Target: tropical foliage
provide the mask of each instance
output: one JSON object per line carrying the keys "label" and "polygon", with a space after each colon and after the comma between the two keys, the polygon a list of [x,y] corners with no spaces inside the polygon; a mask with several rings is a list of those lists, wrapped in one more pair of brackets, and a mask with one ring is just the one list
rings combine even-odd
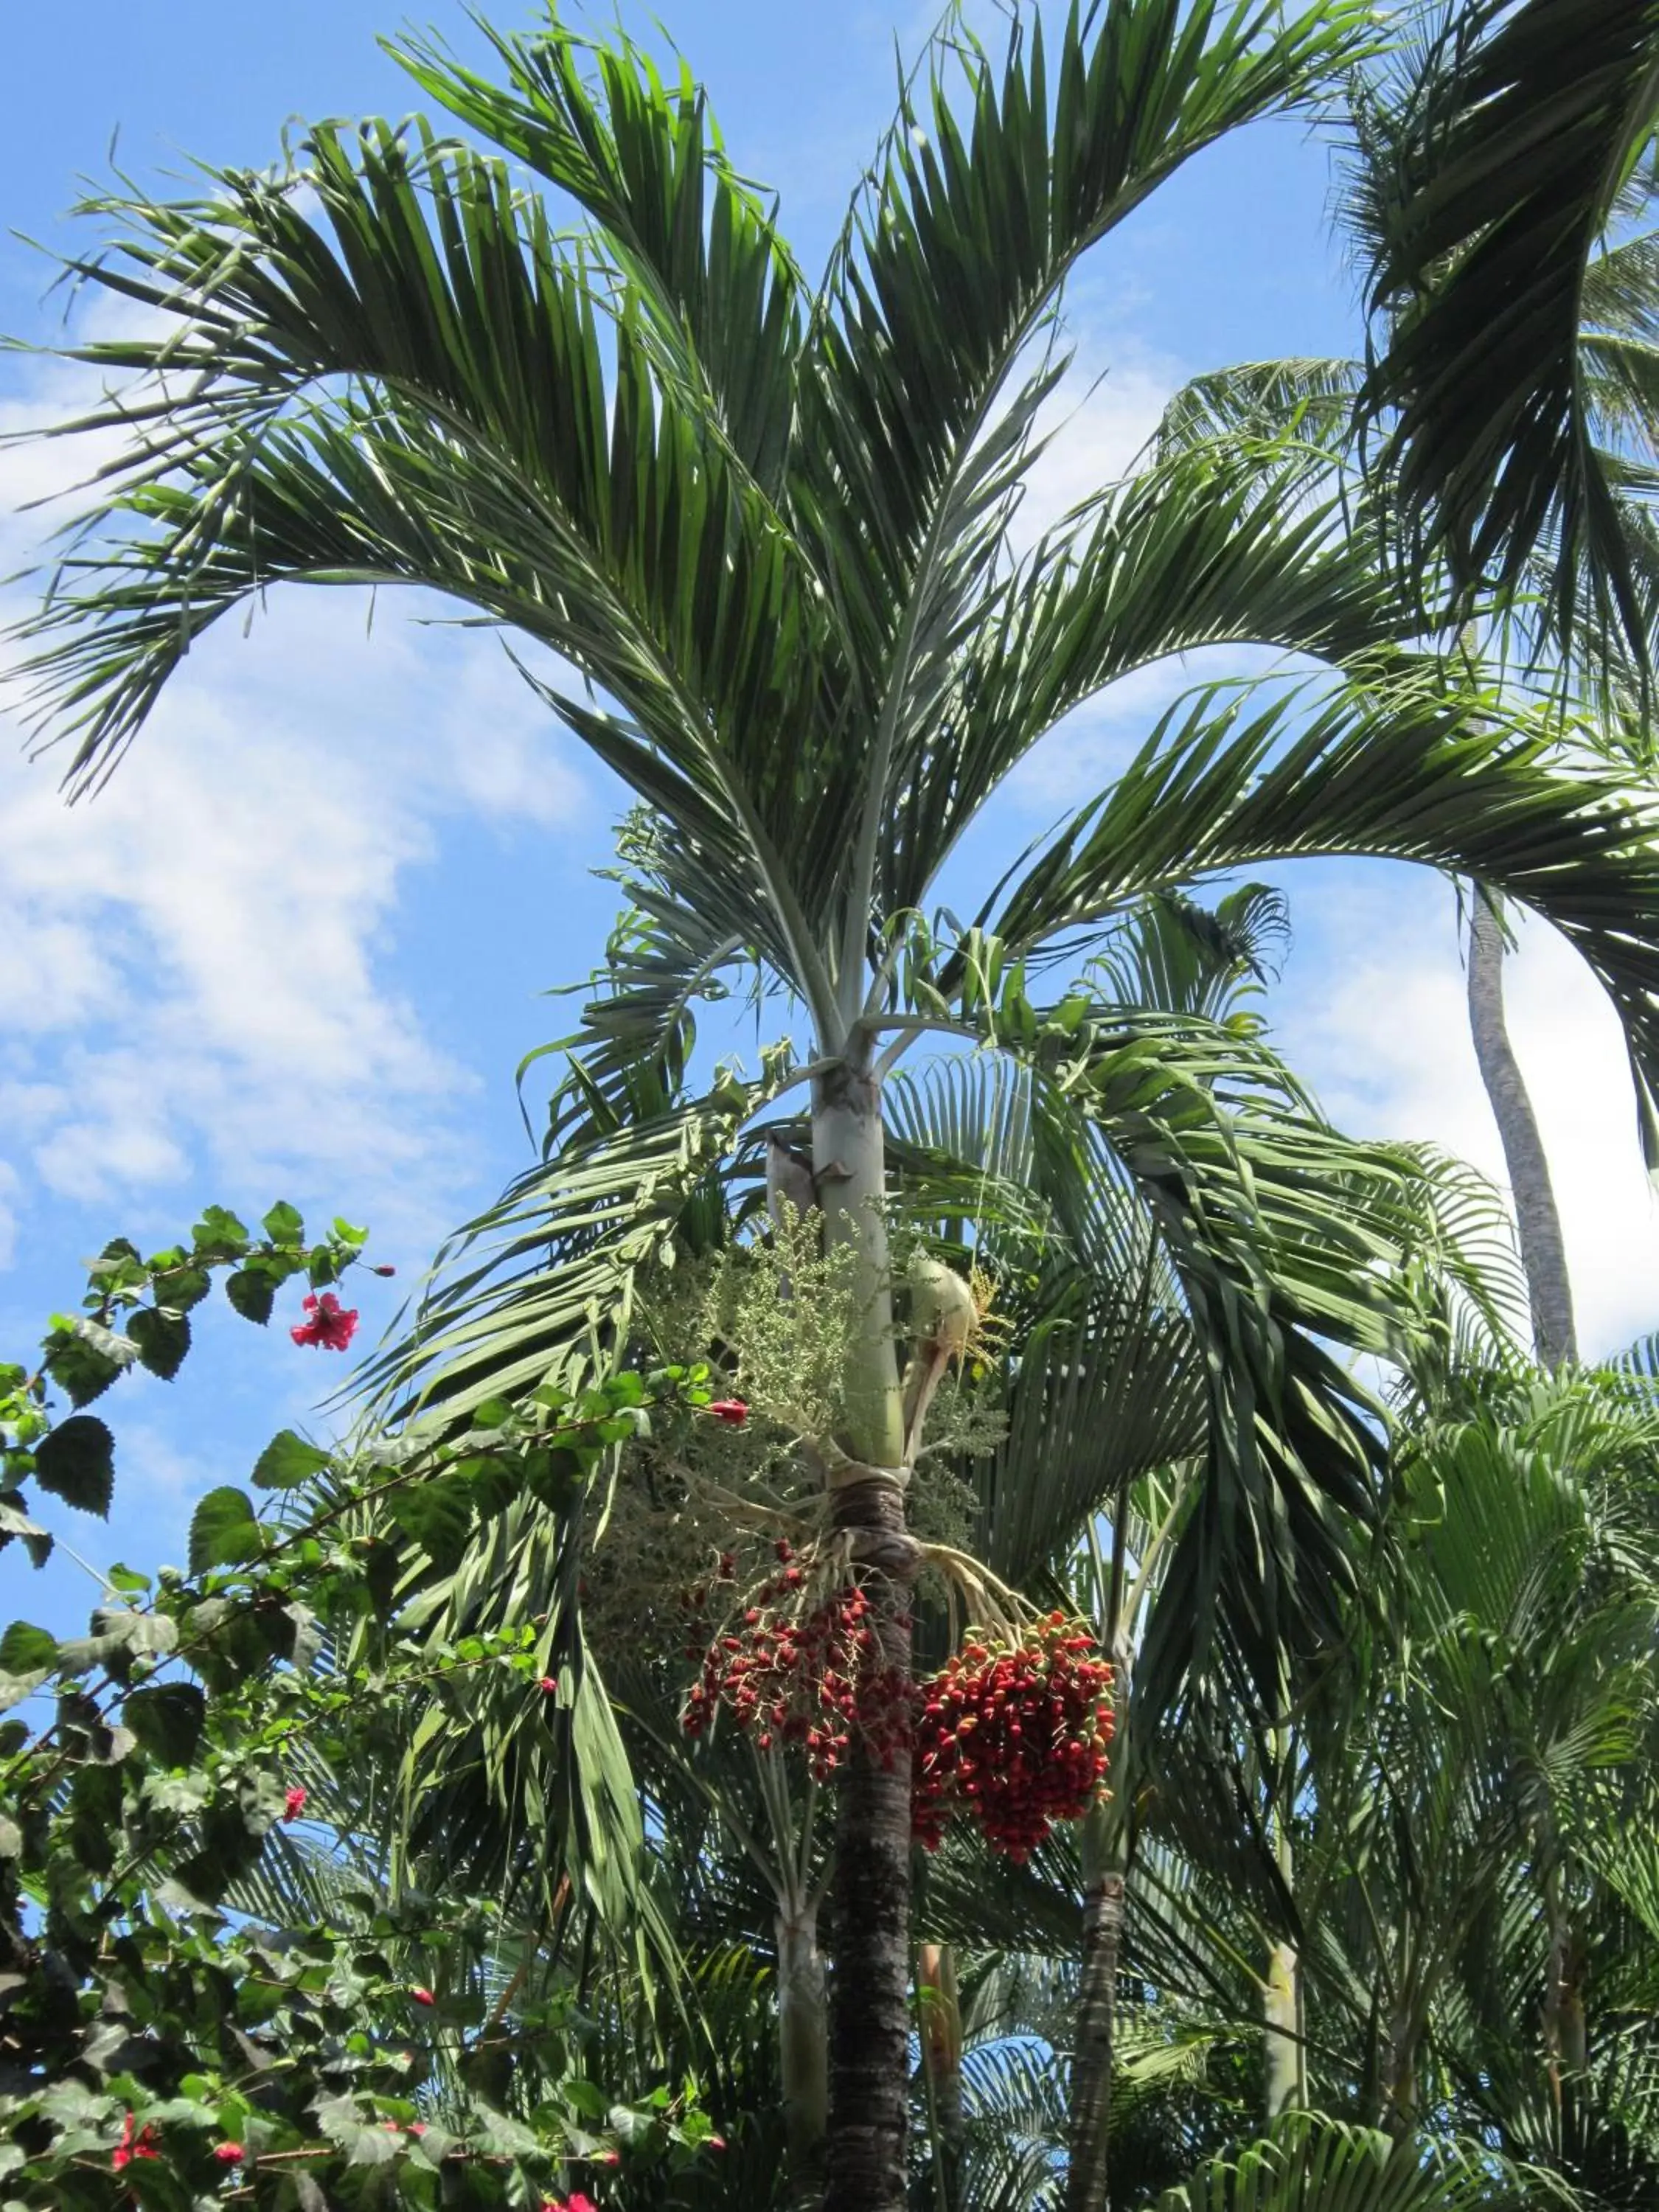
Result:
{"label": "tropical foliage", "polygon": [[[87,1638],[64,1641],[19,1620],[1,1638],[5,1817],[0,1819],[1,2172],[9,2203],[38,2207],[190,2206],[230,2198],[276,2205],[501,2203],[629,2161],[672,2180],[714,2141],[689,2081],[661,2080],[634,2105],[611,2097],[591,2071],[598,2040],[573,1976],[526,1997],[502,1984],[524,1928],[500,1897],[423,1889],[399,1847],[388,1765],[408,1704],[499,1674],[550,1735],[607,1726],[577,1671],[559,1674],[549,1637],[531,1622],[436,1651],[398,1632],[399,1606],[516,1493],[580,1490],[620,1436],[647,1423],[649,1405],[708,1401],[697,1376],[619,1375],[575,1407],[550,1389],[523,1409],[491,1408],[468,1435],[332,1455],[284,1430],[252,1470],[270,1508],[227,1486],[196,1504],[186,1565],[150,1575],[115,1565]],[[188,1245],[145,1257],[119,1240],[94,1265],[83,1316],[55,1322],[37,1371],[3,1370],[8,1541],[44,1560],[52,1538],[28,1513],[23,1482],[100,1516],[112,1503],[115,1439],[103,1419],[77,1410],[54,1419],[52,1386],[82,1407],[135,1363],[171,1377],[188,1349],[187,1314],[222,1266],[236,1308],[263,1322],[275,1279],[337,1282],[365,1241],[349,1224],[312,1247],[293,1208],[277,1206],[256,1243],[232,1213],[212,1208]]]}
{"label": "tropical foliage", "polygon": [[[1640,711],[1644,479],[1585,440],[1646,420],[1638,216],[1644,10],[1607,9],[1571,146],[1573,216],[1535,270],[1557,308],[1598,251],[1602,319],[1505,356],[1510,398],[1461,444],[1468,324],[1539,211],[1492,216],[1508,119],[1543,100],[1553,0],[1462,10],[1384,100],[1366,11],[1126,0],[1014,21],[999,59],[953,18],[927,51],[816,285],[721,146],[700,88],[623,38],[486,33],[493,76],[420,39],[392,52],[466,131],[318,125],[279,171],[210,170],[191,199],[100,195],[76,276],[137,312],[72,351],[111,395],[63,432],[120,436],[23,629],[31,708],[81,790],[110,773],[204,634],[280,583],[430,586],[501,631],[544,702],[632,788],[617,871],[627,906],[558,1068],[541,1157],[456,1243],[367,1374],[358,1429],[328,1451],[285,1434],[256,1470],[279,1510],[226,1489],[203,1501],[187,1573],[102,1618],[85,1647],[10,1631],[23,1695],[72,1677],[47,1734],[12,1747],[28,1817],[8,1833],[22,2070],[13,2109],[21,2201],[482,2202],[858,2208],[1456,2206],[1646,2202],[1655,2163],[1653,1877],[1644,1860],[1656,1595],[1650,1367],[1535,1374],[1513,1338],[1526,1294],[1496,1197],[1450,1162],[1340,1134],[1271,1048],[1255,1004],[1286,927],[1278,894],[1236,878],[1283,856],[1374,854],[1448,869],[1547,917],[1581,951],[1624,1024],[1652,1158],[1659,1158],[1659,853],[1639,744],[1607,745],[1596,714]],[[1060,304],[1072,270],[1194,154],[1275,108],[1326,109],[1346,88],[1380,254],[1370,365],[1271,363],[1193,386],[1134,469],[1033,534],[1018,514],[1067,362]],[[213,1266],[252,1320],[305,1270],[298,1346],[343,1344],[349,1228],[318,1250],[280,1208],[258,1245],[228,1215],[155,1260],[112,1246],[79,1318],[12,1385],[15,1473],[95,1510],[109,1453],[46,1402],[181,1358]],[[1194,690],[1159,720],[1128,767],[957,915],[939,902],[960,842],[1031,750],[1108,685],[1177,653],[1270,647],[1278,673]],[[1444,647],[1471,612],[1552,653],[1588,610],[1625,640],[1574,711]],[[708,1062],[696,1024],[736,992],[774,1029],[757,1073]],[[327,1836],[296,1850],[281,1817],[300,1787]],[[284,1784],[282,1750],[302,1735],[312,1779]],[[1517,596],[1546,566],[1547,622]]]}

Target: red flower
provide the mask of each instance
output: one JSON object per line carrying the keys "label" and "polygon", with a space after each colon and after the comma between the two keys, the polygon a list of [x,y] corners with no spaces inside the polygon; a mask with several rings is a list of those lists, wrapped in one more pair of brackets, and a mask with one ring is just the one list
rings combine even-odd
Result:
{"label": "red flower", "polygon": [[735,1399],[713,1401],[707,1409],[708,1413],[725,1425],[741,1428],[746,1422],[750,1410],[746,1402]]}
{"label": "red flower", "polygon": [[566,2201],[563,2212],[597,2212],[597,2208],[592,2202],[583,2191],[574,2192]]}
{"label": "red flower", "polygon": [[216,2145],[212,2154],[220,2162],[228,2166],[240,2163],[246,2155],[241,2143],[228,2141]]}
{"label": "red flower", "polygon": [[304,1787],[295,1785],[289,1788],[285,1793],[283,1819],[287,1821],[296,1818],[303,1809],[307,1801],[307,1793]]}
{"label": "red flower", "polygon": [[136,2159],[157,2160],[161,2154],[155,2130],[148,2124],[137,2130],[134,2114],[130,2111],[126,2113],[120,2142],[112,2154],[112,2166],[118,2172]]}
{"label": "red flower", "polygon": [[558,1680],[556,1675],[544,1675],[538,1679],[538,1686],[541,1692],[548,1697],[556,1693],[558,1687]]}
{"label": "red flower", "polygon": [[433,2007],[436,2001],[433,1992],[426,1986],[413,1986],[409,1993],[415,2002],[424,2007]]}
{"label": "red flower", "polygon": [[302,1309],[310,1318],[290,1329],[291,1338],[298,1345],[343,1351],[349,1346],[359,1318],[356,1310],[343,1310],[335,1293],[325,1291],[320,1297],[314,1293],[308,1294],[302,1302]]}
{"label": "red flower", "polygon": [[416,2122],[410,2124],[407,2132],[411,2136],[422,2138],[428,2130],[426,2124]]}

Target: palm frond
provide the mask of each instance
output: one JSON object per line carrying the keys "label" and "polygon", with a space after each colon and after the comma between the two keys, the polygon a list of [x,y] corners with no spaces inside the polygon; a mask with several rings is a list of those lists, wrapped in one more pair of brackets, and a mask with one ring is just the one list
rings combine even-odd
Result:
{"label": "palm frond", "polygon": [[1655,125],[1654,69],[1659,21],[1650,0],[1607,0],[1589,19],[1568,0],[1481,0],[1446,18],[1386,136],[1385,169],[1370,198],[1377,234],[1367,287],[1379,328],[1365,395],[1374,417],[1388,419],[1387,453],[1422,544],[1448,559],[1458,583],[1517,585],[1547,534],[1555,542],[1551,613],[1559,635],[1571,639],[1582,612],[1575,577],[1587,576],[1596,635],[1619,636],[1641,659],[1646,653],[1651,617],[1638,585],[1603,457],[1595,441],[1578,346],[1584,271]]}

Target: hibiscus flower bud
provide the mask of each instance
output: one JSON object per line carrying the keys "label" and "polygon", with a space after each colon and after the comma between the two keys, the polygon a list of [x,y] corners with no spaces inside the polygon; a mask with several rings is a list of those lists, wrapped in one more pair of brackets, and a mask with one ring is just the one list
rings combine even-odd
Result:
{"label": "hibiscus flower bud", "polygon": [[391,1278],[395,1276],[396,1269],[393,1265],[382,1263],[372,1266],[370,1270],[374,1275],[383,1278]]}
{"label": "hibiscus flower bud", "polygon": [[734,1398],[714,1401],[706,1410],[725,1425],[741,1427],[746,1423],[749,1409],[747,1403]]}
{"label": "hibiscus flower bud", "polygon": [[292,1820],[301,1813],[307,1801],[307,1792],[304,1787],[295,1785],[289,1788],[285,1792],[283,1818],[284,1821]]}
{"label": "hibiscus flower bud", "polygon": [[550,1697],[556,1694],[559,1686],[557,1675],[547,1674],[538,1678],[538,1687],[543,1694]]}
{"label": "hibiscus flower bud", "polygon": [[213,2154],[216,2160],[227,2166],[239,2164],[243,2160],[245,2154],[244,2148],[240,2142],[227,2141],[216,2146]]}
{"label": "hibiscus flower bud", "polygon": [[410,1994],[414,2002],[423,2007],[433,2007],[436,2001],[434,1994],[429,1988],[420,1984],[410,1988]]}

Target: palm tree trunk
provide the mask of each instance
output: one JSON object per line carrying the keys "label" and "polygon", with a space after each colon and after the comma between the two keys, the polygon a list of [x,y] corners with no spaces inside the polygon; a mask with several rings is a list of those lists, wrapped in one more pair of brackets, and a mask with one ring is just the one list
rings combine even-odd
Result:
{"label": "palm tree trunk", "polygon": [[[1298,1954],[1291,1943],[1281,1942],[1271,1946],[1263,1996],[1267,2117],[1271,2121],[1288,2110],[1305,2108],[1308,2102],[1302,2012],[1302,1986]],[[1293,1895],[1294,1869],[1288,1801],[1294,1786],[1294,1761],[1283,1735],[1275,1736],[1277,1808],[1273,1813],[1274,1859],[1286,1896]]]}
{"label": "palm tree trunk", "polygon": [[[1072,2064],[1069,2160],[1063,2212],[1105,2212],[1109,2186],[1109,2148],[1116,1983],[1125,1919],[1131,1843],[1129,1792],[1121,1781],[1111,1798],[1091,1808],[1080,1832],[1085,1888],[1079,1988]],[[1114,1664],[1112,1764],[1115,1777],[1128,1772],[1131,1659],[1127,1636],[1115,1620],[1107,1632]]]}
{"label": "palm tree trunk", "polygon": [[954,1950],[950,1945],[923,1944],[919,1950],[918,1978],[921,1994],[921,2043],[937,2154],[938,2212],[960,2212],[963,2176],[963,2126],[962,2020]]}
{"label": "palm tree trunk", "polygon": [[1503,998],[1504,933],[1486,893],[1477,887],[1474,897],[1468,958],[1468,994],[1471,1028],[1479,1066],[1499,1131],[1515,1204],[1522,1260],[1528,1287],[1535,1347],[1539,1359],[1551,1372],[1577,1357],[1571,1293],[1560,1224],[1546,1155],[1531,1102],[1508,1035]]}
{"label": "palm tree trunk", "polygon": [[[824,2212],[903,2212],[908,2074],[908,1923],[911,1837],[911,1754],[906,1741],[876,1756],[855,1732],[838,1794],[830,2020],[830,2114]],[[878,1085],[866,1066],[840,1061],[814,1080],[813,1158],[829,1244],[853,1249],[857,1322],[847,1370],[845,1447],[854,1464],[840,1472],[831,1498],[831,1527],[852,1534],[854,1559],[871,1605],[876,1662],[896,1689],[908,1684],[910,1668],[910,1589],[919,1563],[919,1549],[906,1533],[902,1471],[902,1408],[892,1322],[884,1196],[884,1148]]]}
{"label": "palm tree trunk", "polygon": [[[1064,2212],[1103,2212],[1108,2202],[1109,2148],[1116,1980],[1125,1917],[1127,1869],[1114,1863],[1103,1867],[1085,1886],[1080,1982],[1072,2073],[1071,2143]],[[1091,1822],[1110,1808],[1097,1808]]]}
{"label": "palm tree trunk", "polygon": [[1562,1905],[1559,1868],[1549,1868],[1544,1881],[1547,1922],[1550,1935],[1542,2021],[1552,2092],[1558,2111],[1562,2104],[1565,2077],[1582,2075],[1588,2063],[1587,2027],[1581,1990],[1581,1957]]}
{"label": "palm tree trunk", "polygon": [[1414,2060],[1416,2038],[1411,2021],[1402,2014],[1395,2013],[1389,2018],[1382,2084],[1381,2125],[1396,2139],[1408,2134],[1416,2116],[1416,2085]]}
{"label": "palm tree trunk", "polygon": [[827,1999],[823,1960],[817,1943],[817,1905],[809,1899],[779,1914],[776,1922],[781,2066],[793,2198],[805,2203],[821,2189],[829,2105]]}
{"label": "palm tree trunk", "polygon": [[1295,1948],[1281,1942],[1271,1947],[1263,1996],[1266,2068],[1266,2107],[1269,2120],[1306,2104],[1303,2077],[1299,1960]]}

